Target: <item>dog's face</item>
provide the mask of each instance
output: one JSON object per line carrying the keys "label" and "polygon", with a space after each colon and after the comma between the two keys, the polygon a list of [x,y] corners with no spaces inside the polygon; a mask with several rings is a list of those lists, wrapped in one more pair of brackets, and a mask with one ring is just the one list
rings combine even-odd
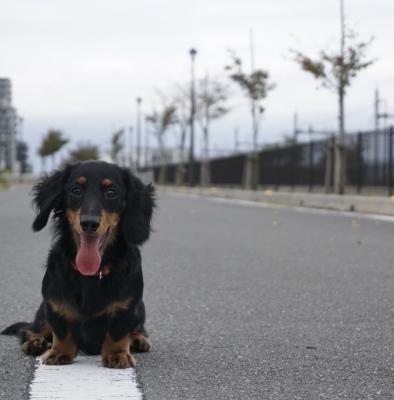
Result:
{"label": "dog's face", "polygon": [[38,209],[38,214],[33,224],[33,230],[40,230],[46,225],[51,211],[54,211],[55,219],[65,218],[73,235],[77,249],[75,264],[80,273],[84,275],[95,275],[100,267],[103,254],[108,245],[121,235],[128,245],[140,245],[148,238],[150,230],[150,221],[154,205],[152,186],[145,186],[127,170],[104,162],[89,161],[69,166],[40,180],[34,188],[34,201]]}
{"label": "dog's face", "polygon": [[65,186],[65,212],[77,245],[76,268],[84,275],[94,275],[100,267],[102,255],[105,249],[114,239],[117,233],[120,216],[125,209],[127,192],[120,169],[111,164],[95,164],[89,163],[80,165],[72,170]]}

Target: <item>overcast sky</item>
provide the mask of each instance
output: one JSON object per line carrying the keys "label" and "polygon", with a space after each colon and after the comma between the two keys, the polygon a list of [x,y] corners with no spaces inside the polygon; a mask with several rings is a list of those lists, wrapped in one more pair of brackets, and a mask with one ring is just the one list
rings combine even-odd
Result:
{"label": "overcast sky", "polygon": [[[316,90],[318,84],[290,60],[289,48],[298,48],[311,55],[317,54],[320,49],[337,49],[339,41],[339,0],[205,0],[193,1],[187,0],[145,1],[119,0],[106,1],[94,0],[0,0],[0,76],[12,79],[14,104],[25,121],[24,130],[25,137],[31,144],[33,153],[45,131],[50,127],[61,128],[72,141],[90,140],[108,147],[110,134],[117,128],[135,124],[135,97],[143,97],[143,111],[150,111],[155,103],[155,89],[168,90],[175,83],[189,80],[190,62],[188,51],[192,45],[198,50],[196,62],[197,75],[202,76],[207,72],[225,77],[223,67],[228,61],[227,49],[234,49],[247,63],[249,59],[249,30],[254,30],[256,67],[268,70],[277,86],[265,102],[266,111],[261,128],[260,143],[282,140],[284,133],[291,131],[294,110],[298,110],[301,126],[312,124],[317,129],[336,128],[337,99],[334,94],[324,89]],[[373,95],[376,87],[380,88],[384,111],[394,112],[394,65],[393,36],[394,0],[344,0],[348,26],[358,31],[362,40],[374,35],[375,39],[370,48],[370,56],[379,60],[356,78],[346,99],[348,113],[347,126],[349,130],[370,129],[373,125]],[[212,126],[212,143],[221,148],[231,148],[233,144],[233,131],[238,127],[241,140],[250,141],[250,123],[247,105],[233,87],[232,113]]]}

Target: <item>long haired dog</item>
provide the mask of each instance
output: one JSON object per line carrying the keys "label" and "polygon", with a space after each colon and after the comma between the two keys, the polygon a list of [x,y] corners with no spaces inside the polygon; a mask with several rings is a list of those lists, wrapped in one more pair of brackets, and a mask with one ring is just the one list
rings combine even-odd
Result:
{"label": "long haired dog", "polygon": [[127,170],[105,162],[90,161],[68,166],[41,179],[32,189],[37,215],[32,226],[34,231],[41,231],[46,225],[52,211],[53,213],[55,240],[47,258],[45,274],[42,285],[43,300],[32,323],[15,323],[1,333],[19,336],[23,350],[26,354],[35,356],[43,354],[43,363],[50,365],[71,364],[79,349],[88,354],[101,354],[103,366],[113,368],[127,368],[136,365],[131,352],[145,352],[151,348],[144,326],[145,310],[143,299],[143,280],[139,246],[148,239],[150,232],[150,223],[154,205],[154,191],[151,185],[146,186]]}

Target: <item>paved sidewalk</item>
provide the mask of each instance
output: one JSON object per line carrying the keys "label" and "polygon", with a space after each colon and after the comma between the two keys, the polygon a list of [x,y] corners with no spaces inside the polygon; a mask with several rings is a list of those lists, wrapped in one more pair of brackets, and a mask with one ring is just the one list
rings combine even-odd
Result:
{"label": "paved sidewalk", "polygon": [[160,190],[164,192],[172,192],[194,194],[194,195],[236,199],[291,206],[316,208],[343,211],[353,211],[363,213],[386,215],[394,216],[394,197],[369,196],[355,195],[344,195],[298,192],[276,192],[269,190],[259,190],[255,191],[239,189],[230,189],[213,187],[207,188],[196,187],[192,188],[184,186],[179,187],[175,186],[160,186]]}

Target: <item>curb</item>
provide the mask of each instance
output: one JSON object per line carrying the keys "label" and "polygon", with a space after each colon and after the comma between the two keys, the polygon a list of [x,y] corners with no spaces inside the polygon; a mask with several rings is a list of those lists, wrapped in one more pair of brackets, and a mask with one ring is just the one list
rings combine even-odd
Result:
{"label": "curb", "polygon": [[211,197],[226,198],[259,202],[263,203],[301,207],[305,207],[332,210],[356,212],[368,214],[374,214],[394,216],[394,197],[363,196],[357,195],[344,195],[296,192],[276,192],[269,190],[259,190],[255,191],[236,189],[230,189],[213,187],[205,188],[195,187],[195,188],[171,186],[157,186],[160,191],[197,195],[207,197]]}

